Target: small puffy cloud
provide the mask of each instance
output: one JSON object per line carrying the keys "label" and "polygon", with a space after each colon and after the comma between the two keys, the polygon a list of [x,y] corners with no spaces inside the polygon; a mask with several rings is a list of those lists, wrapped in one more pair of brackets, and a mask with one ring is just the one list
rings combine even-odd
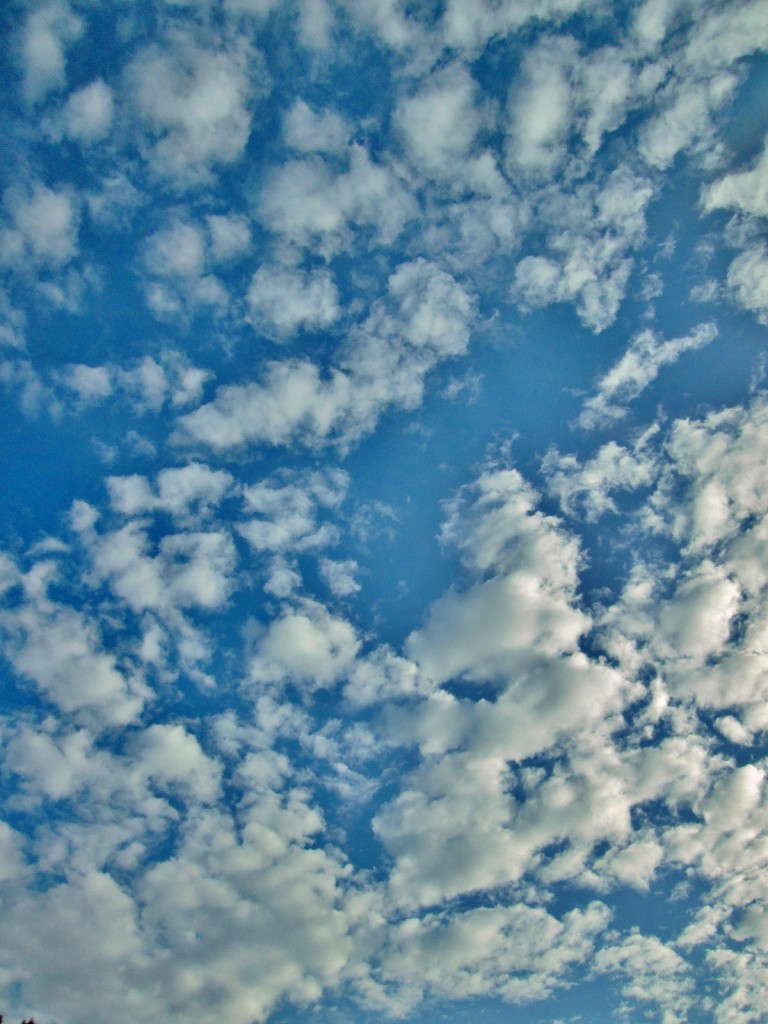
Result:
{"label": "small puffy cloud", "polygon": [[181,520],[209,514],[214,506],[218,505],[232,486],[233,478],[224,470],[213,470],[201,463],[191,463],[184,467],[163,469],[157,476],[154,494],[146,477],[135,475],[124,477],[108,477],[106,481],[112,508],[121,514],[131,516],[154,511],[164,511]]}
{"label": "small puffy cloud", "polygon": [[327,270],[319,269],[304,272],[295,268],[264,265],[254,274],[247,295],[247,300],[252,322],[279,340],[284,340],[299,331],[327,328],[339,318],[338,293],[331,274]]}
{"label": "small puffy cloud", "polygon": [[91,366],[84,364],[70,364],[60,375],[61,383],[76,394],[79,401],[86,405],[101,403],[112,394],[113,387],[112,376],[108,368],[99,366]]}
{"label": "small puffy cloud", "polygon": [[17,56],[23,75],[23,94],[28,101],[36,103],[44,99],[50,92],[63,88],[66,82],[66,49],[80,37],[84,27],[81,19],[73,13],[69,4],[60,0],[54,0],[30,12],[17,41]]}
{"label": "small puffy cloud", "polygon": [[640,1004],[654,1003],[663,1009],[665,1023],[680,1024],[688,1018],[688,1012],[692,1005],[693,985],[690,966],[677,951],[654,936],[646,936],[634,930],[613,944],[606,943],[596,954],[593,961],[593,971],[597,974],[613,974],[626,979],[622,987],[622,995]]}
{"label": "small puffy cloud", "polygon": [[284,684],[291,683],[312,688],[327,688],[333,685],[349,670],[360,647],[360,641],[350,623],[329,613],[323,606],[313,602],[305,602],[296,609],[288,608],[278,617],[272,620],[261,637],[257,640],[255,654],[250,663],[249,676],[252,682],[259,684]]}
{"label": "small puffy cloud", "polygon": [[710,185],[702,194],[702,205],[707,212],[717,209],[734,209],[753,216],[768,216],[768,146],[766,144],[753,169],[729,174]]}
{"label": "small puffy cloud", "polygon": [[315,549],[334,543],[338,538],[338,529],[327,522],[319,524],[317,520],[320,509],[337,507],[344,498],[348,482],[346,475],[340,471],[326,473],[309,473],[292,479],[289,475],[282,480],[266,480],[243,489],[243,511],[252,518],[238,524],[238,530],[256,551],[285,553]]}
{"label": "small puffy cloud", "polygon": [[572,302],[581,321],[597,333],[605,329],[614,321],[624,296],[632,267],[631,250],[645,239],[645,209],[654,192],[650,181],[620,167],[613,171],[597,189],[594,183],[582,185],[570,196],[551,188],[542,193],[539,215],[546,228],[546,255],[528,255],[516,265],[512,296],[524,310],[559,302]]}
{"label": "small puffy cloud", "polygon": [[730,98],[739,81],[733,74],[724,73],[696,83],[686,79],[673,83],[662,98],[660,112],[643,126],[640,135],[640,154],[654,168],[667,169],[680,151],[696,143],[701,149],[703,142],[712,146],[712,114]]}
{"label": "small puffy cloud", "polygon": [[549,175],[565,160],[568,135],[571,129],[573,93],[570,82],[570,69],[575,57],[575,45],[572,39],[562,37],[556,40],[547,39],[526,55],[519,77],[512,85],[509,95],[509,124],[506,145],[507,168],[512,175]]}
{"label": "small puffy cloud", "polygon": [[582,515],[590,522],[596,521],[602,514],[618,511],[612,493],[618,491],[631,491],[648,486],[655,481],[658,470],[656,455],[647,445],[656,432],[653,428],[640,437],[630,450],[611,441],[601,447],[596,455],[582,464],[576,455],[561,455],[557,449],[551,449],[542,461],[541,468],[547,480],[547,492],[558,499],[562,511],[569,515]]}
{"label": "small puffy cloud", "polygon": [[351,382],[347,375],[336,372],[324,379],[315,365],[305,360],[268,363],[263,382],[244,385],[230,385],[219,388],[213,401],[180,418],[175,439],[181,443],[201,443],[218,450],[240,447],[249,443],[287,444],[297,433],[306,433],[312,441],[322,440],[333,430],[351,401]]}
{"label": "small puffy cloud", "polygon": [[333,594],[338,597],[348,597],[362,589],[356,578],[360,568],[354,559],[337,560],[322,558],[319,563],[320,572]]}
{"label": "small puffy cloud", "polygon": [[412,262],[401,264],[388,279],[389,292],[399,307],[397,318],[392,328],[414,347],[432,349],[441,356],[457,355],[465,351],[469,340],[469,329],[475,313],[475,304],[471,294],[450,275],[434,264],[420,258]]}
{"label": "small puffy cloud", "polygon": [[635,398],[656,379],[661,368],[675,362],[684,352],[697,349],[711,343],[719,333],[714,323],[704,323],[697,326],[689,335],[667,341],[660,340],[651,329],[643,331],[633,339],[626,353],[599,381],[596,394],[586,401],[578,421],[581,426],[588,429],[604,426],[625,416],[627,412],[625,404]]}
{"label": "small puffy cloud", "polygon": [[225,604],[234,586],[233,575],[236,563],[236,551],[230,535],[223,531],[194,531],[166,534],[160,541],[156,555],[150,554],[149,539],[141,521],[132,521],[120,529],[90,538],[88,543],[92,566],[90,577],[92,581],[108,583],[113,593],[135,611],[154,609],[167,615],[184,608],[215,609]]}
{"label": "small puffy cloud", "polygon": [[764,244],[745,250],[730,265],[727,276],[727,282],[732,291],[737,302],[744,308],[755,313],[760,323],[768,325],[768,247]]}
{"label": "small puffy cloud", "polygon": [[157,176],[182,188],[211,180],[213,167],[234,163],[241,158],[250,132],[251,114],[249,107],[259,85],[250,72],[254,56],[242,48],[226,52],[201,48],[182,36],[177,36],[170,45],[150,44],[140,51],[125,71],[130,98],[140,122],[154,139],[145,149],[149,164]]}
{"label": "small puffy cloud", "polygon": [[164,277],[194,277],[200,274],[203,268],[205,254],[203,233],[191,224],[176,220],[147,238],[144,253],[144,260],[147,267],[151,272]]}
{"label": "small puffy cloud", "polygon": [[250,226],[246,218],[236,215],[208,215],[206,221],[210,237],[210,257],[215,262],[224,262],[242,255],[248,250],[251,242]]}
{"label": "small puffy cloud", "polygon": [[391,244],[417,212],[416,203],[393,170],[385,165],[373,162],[365,149],[357,144],[349,149],[349,169],[336,175],[328,164],[318,157],[288,162],[272,174],[260,196],[259,215],[265,226],[288,241],[315,249],[326,257],[349,247],[352,228],[373,228],[380,243]]}
{"label": "small puffy cloud", "polygon": [[513,906],[479,907],[461,912],[430,913],[420,917],[406,918],[393,929],[379,969],[382,978],[403,985],[401,1012],[407,1007],[409,998],[413,1001],[426,997],[455,1000],[491,995],[510,1003],[521,1004],[541,998],[565,983],[568,969],[590,957],[597,937],[607,924],[610,913],[605,905],[595,902],[557,918],[542,907],[519,902]]}
{"label": "small puffy cloud", "polygon": [[92,724],[124,725],[138,718],[148,695],[141,679],[127,675],[119,668],[115,656],[104,648],[96,625],[75,609],[46,601],[44,593],[34,595],[17,610],[0,612],[0,630],[5,634],[4,655],[18,674],[33,681],[43,695],[66,713],[79,715]]}
{"label": "small puffy cloud", "polygon": [[483,120],[482,113],[477,109],[474,82],[464,66],[456,64],[444,67],[422,82],[414,95],[401,100],[395,114],[395,121],[402,137],[406,151],[417,167],[439,177],[456,177],[457,163],[467,156]]}
{"label": "small puffy cloud", "polygon": [[317,112],[299,98],[286,114],[283,123],[283,134],[286,145],[290,148],[303,153],[341,153],[346,148],[351,128],[339,114],[331,110]]}
{"label": "small puffy cloud", "polygon": [[86,145],[90,145],[106,137],[111,129],[114,111],[114,104],[112,91],[104,81],[99,78],[69,96],[58,116],[51,120],[48,129],[54,138],[65,137]]}
{"label": "small puffy cloud", "polygon": [[24,269],[25,263],[56,268],[69,262],[78,252],[79,209],[76,200],[68,190],[57,191],[37,182],[28,188],[15,186],[7,190],[3,198],[10,224],[0,230],[0,262],[18,269]]}
{"label": "small puffy cloud", "polygon": [[136,739],[134,752],[140,771],[162,787],[177,788],[188,792],[196,804],[213,802],[219,794],[220,780],[219,766],[204,754],[197,739],[182,726],[154,724],[142,731]]}
{"label": "small puffy cloud", "polygon": [[322,376],[319,367],[305,359],[268,363],[261,382],[220,387],[214,400],[180,419],[176,438],[180,443],[199,442],[221,450],[251,443],[285,444],[297,436],[311,445],[336,435],[343,445],[355,440],[371,429],[386,406],[414,407],[421,401],[425,376],[440,359],[461,354],[466,348],[475,314],[475,298],[448,273],[421,258],[400,265],[389,278],[387,300],[376,303],[368,319],[348,337],[341,365]]}

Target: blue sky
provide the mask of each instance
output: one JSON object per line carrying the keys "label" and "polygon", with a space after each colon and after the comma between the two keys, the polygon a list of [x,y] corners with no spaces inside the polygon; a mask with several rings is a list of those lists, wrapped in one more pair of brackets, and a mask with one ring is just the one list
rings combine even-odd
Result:
{"label": "blue sky", "polygon": [[768,242],[768,19],[762,2],[531,0],[114,0],[9,0],[0,15],[3,153],[0,210],[0,480],[0,781],[0,1008],[12,1022],[33,1014],[40,1024],[410,1022],[744,1024],[763,1020],[768,998],[766,699],[768,695]]}

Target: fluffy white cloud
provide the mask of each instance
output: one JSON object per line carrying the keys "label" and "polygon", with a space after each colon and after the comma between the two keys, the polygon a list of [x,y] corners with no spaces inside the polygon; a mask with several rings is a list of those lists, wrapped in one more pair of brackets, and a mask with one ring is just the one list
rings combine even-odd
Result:
{"label": "fluffy white cloud", "polygon": [[71,607],[50,600],[45,593],[49,584],[56,581],[56,567],[43,561],[34,567],[23,581],[29,597],[18,609],[0,613],[0,626],[4,634],[4,654],[16,672],[34,683],[44,697],[66,713],[80,715],[84,721],[106,725],[124,725],[137,719],[149,694],[139,673],[121,670],[114,654],[105,649],[96,623]]}
{"label": "fluffy white cloud", "polygon": [[247,251],[251,242],[250,225],[245,217],[236,215],[208,215],[206,221],[210,236],[210,257],[215,262],[222,262],[237,258]]}
{"label": "fluffy white cloud", "polygon": [[687,1018],[692,1002],[693,983],[688,963],[672,948],[653,936],[642,935],[638,930],[634,930],[615,944],[607,945],[596,954],[594,962],[594,972],[616,974],[627,978],[621,990],[625,996],[640,1003],[656,1003],[663,1011],[665,1024],[682,1024]]}
{"label": "fluffy white cloud", "polygon": [[467,70],[461,65],[450,65],[439,70],[421,84],[414,95],[401,100],[395,114],[395,119],[409,156],[419,168],[438,177],[456,177],[457,163],[467,156],[475,138],[482,127],[483,115],[476,105],[476,88]]}
{"label": "fluffy white cloud", "polygon": [[245,488],[243,492],[243,511],[250,517],[238,526],[239,531],[257,552],[298,552],[324,547],[338,540],[338,529],[326,521],[320,525],[317,520],[320,509],[335,509],[343,500],[349,480],[342,470],[328,473],[310,473],[293,479],[288,475],[281,480],[265,480]]}
{"label": "fluffy white cloud", "polygon": [[23,92],[26,99],[34,104],[42,100],[51,92],[64,87],[66,80],[66,49],[80,37],[84,27],[81,18],[74,14],[69,4],[60,0],[54,0],[30,12],[17,41],[17,55],[23,74]]}
{"label": "fluffy white cloud", "polygon": [[643,126],[640,139],[640,153],[651,166],[660,169],[666,169],[682,150],[694,144],[702,151],[713,146],[712,114],[731,97],[739,81],[732,73],[722,73],[698,82],[684,78],[680,81],[674,81],[670,87],[662,92],[659,103],[661,111]]}
{"label": "fluffy white cloud", "polygon": [[305,359],[268,362],[261,383],[220,387],[214,400],[180,419],[176,439],[180,443],[200,442],[216,449],[234,448],[250,443],[285,444],[297,437],[313,445],[335,435],[345,446],[370,430],[386,406],[415,407],[422,399],[425,376],[440,359],[461,354],[466,349],[475,312],[474,298],[449,274],[422,258],[400,265],[389,278],[387,300],[376,303],[366,321],[348,337],[340,365],[323,376],[317,366]]}
{"label": "fluffy white cloud", "polygon": [[150,554],[150,541],[141,521],[133,521],[118,530],[100,535],[90,541],[92,548],[93,577],[95,581],[108,581],[112,591],[135,611],[154,609],[169,612],[177,608],[217,608],[225,603],[233,587],[232,576],[236,561],[236,552],[230,536],[226,531],[196,532],[192,531],[165,535],[159,542],[157,555]]}
{"label": "fluffy white cloud", "polygon": [[507,166],[511,174],[530,175],[549,175],[565,160],[567,136],[571,127],[573,94],[569,83],[569,66],[575,58],[575,42],[567,36],[556,39],[547,39],[526,55],[519,79],[512,86],[509,97],[510,121],[506,149]]}
{"label": "fluffy white cloud", "polygon": [[341,116],[332,110],[315,111],[299,98],[284,117],[283,132],[286,144],[291,148],[300,152],[311,153],[342,153],[346,148],[351,131],[350,127]]}
{"label": "fluffy white cloud", "polygon": [[112,507],[115,511],[128,516],[159,510],[166,512],[183,521],[206,517],[220,502],[233,485],[233,476],[222,470],[213,470],[201,463],[190,463],[185,467],[164,469],[156,477],[156,493],[153,492],[146,477],[135,475],[124,477],[108,477],[106,481]]}
{"label": "fluffy white cloud", "polygon": [[613,171],[598,190],[589,184],[567,192],[545,188],[539,199],[539,213],[546,228],[547,255],[528,255],[516,265],[512,295],[524,309],[541,307],[556,302],[573,302],[582,322],[596,332],[602,331],[614,321],[625,292],[632,266],[631,252],[645,237],[645,209],[654,192],[648,180],[620,167]]}
{"label": "fluffy white cloud", "polygon": [[56,139],[64,137],[80,142],[85,145],[91,145],[105,138],[111,129],[114,113],[114,103],[112,89],[100,78],[71,94],[68,98],[57,117],[52,118],[47,127],[50,134]]}
{"label": "fluffy white cloud", "polygon": [[731,264],[728,271],[727,282],[730,288],[734,291],[736,299],[741,306],[755,313],[761,323],[768,325],[768,248],[763,244],[747,250],[740,254]]}
{"label": "fluffy white cloud", "polygon": [[292,683],[313,688],[325,688],[334,685],[349,669],[361,644],[354,629],[348,622],[332,615],[322,606],[313,602],[306,602],[296,609],[286,608],[280,616],[272,620],[262,636],[256,640],[256,649],[249,668],[250,681],[257,684],[283,684]]}
{"label": "fluffy white cloud", "polygon": [[391,244],[417,212],[415,201],[392,169],[372,161],[367,151],[358,144],[349,149],[349,169],[336,175],[331,166],[319,157],[286,163],[272,174],[260,196],[259,215],[266,227],[286,240],[330,256],[349,247],[352,228],[372,228],[381,245]]}
{"label": "fluffy white cloud", "polygon": [[279,340],[284,340],[302,329],[309,330],[327,328],[340,317],[337,289],[328,270],[319,269],[303,272],[295,268],[275,266],[263,266],[253,275],[247,297],[251,320],[259,328]]}
{"label": "fluffy white cloud", "polygon": [[644,330],[632,340],[625,354],[598,382],[596,394],[585,402],[578,421],[583,428],[590,429],[605,426],[626,415],[627,411],[625,404],[635,398],[656,379],[661,368],[675,362],[684,352],[697,349],[711,343],[717,336],[717,327],[712,323],[704,323],[697,326],[689,335],[667,341],[660,340],[651,330]]}
{"label": "fluffy white cloud", "polygon": [[14,187],[5,192],[4,201],[10,223],[0,230],[0,260],[7,266],[23,270],[27,264],[56,268],[68,263],[78,252],[79,211],[77,202],[71,191],[64,189],[57,191],[39,183],[34,183],[28,188]]}
{"label": "fluffy white cloud", "polygon": [[247,47],[235,45],[228,52],[201,48],[184,35],[176,35],[169,45],[150,44],[140,51],[125,71],[128,93],[139,120],[148,133],[149,139],[142,135],[140,141],[150,166],[156,175],[182,188],[211,181],[214,167],[235,163],[241,158],[249,135],[251,119],[250,106],[260,90],[258,61]]}
{"label": "fluffy white cloud", "polygon": [[509,907],[486,907],[453,914],[427,914],[419,918],[406,918],[393,930],[390,949],[386,950],[378,973],[383,981],[396,981],[403,989],[395,1005],[400,1011],[427,995],[444,999],[459,999],[492,994],[506,1001],[519,1004],[541,998],[564,983],[567,969],[586,960],[592,953],[596,937],[605,927],[609,918],[608,908],[594,901],[583,909],[567,913],[560,920],[543,908],[522,903]]}
{"label": "fluffy white cloud", "polygon": [[704,209],[708,211],[715,209],[736,209],[755,216],[768,216],[768,144],[758,159],[753,169],[729,174],[710,185],[704,192],[702,198]]}
{"label": "fluffy white cloud", "polygon": [[611,441],[601,447],[595,456],[582,464],[576,455],[562,455],[555,449],[551,449],[542,461],[541,468],[547,479],[547,492],[558,499],[562,511],[569,515],[583,515],[589,522],[597,520],[602,514],[619,511],[611,492],[637,490],[655,482],[658,470],[657,459],[649,444],[657,433],[657,428],[651,428],[640,436],[630,449]]}

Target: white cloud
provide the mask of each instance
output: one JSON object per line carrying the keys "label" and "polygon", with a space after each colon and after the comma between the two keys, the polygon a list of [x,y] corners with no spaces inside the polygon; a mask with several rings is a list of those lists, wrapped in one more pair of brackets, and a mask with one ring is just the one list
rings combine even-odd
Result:
{"label": "white cloud", "polygon": [[213,169],[218,166],[232,164],[241,158],[249,135],[251,119],[250,105],[260,92],[258,61],[248,48],[236,45],[227,52],[199,48],[187,38],[177,35],[167,47],[152,43],[139,52],[125,71],[128,93],[139,119],[154,139],[148,146],[141,138],[150,166],[156,175],[182,188],[211,181]]}
{"label": "white cloud", "polygon": [[113,384],[109,370],[105,367],[91,366],[84,364],[70,364],[61,374],[60,378],[65,387],[76,393],[79,400],[85,405],[100,403],[111,395],[113,388]]}
{"label": "white cloud", "polygon": [[236,562],[236,552],[230,536],[224,531],[174,533],[163,536],[158,545],[158,555],[151,555],[149,539],[141,521],[132,521],[121,529],[100,535],[91,541],[92,572],[94,581],[107,581],[115,595],[123,600],[135,611],[154,609],[168,613],[181,608],[217,609],[226,602],[233,588],[232,576]]}
{"label": "white cloud", "polygon": [[100,78],[69,95],[59,115],[50,122],[49,130],[54,138],[66,137],[90,146],[104,138],[110,133],[114,112],[113,90]]}
{"label": "white cloud", "polygon": [[665,1024],[681,1024],[688,1019],[688,1014],[692,1004],[693,982],[689,965],[675,950],[654,936],[643,935],[636,929],[612,945],[607,945],[598,951],[594,959],[594,971],[600,974],[609,973],[627,977],[621,991],[628,998],[641,1003],[656,1003],[663,1012]]}
{"label": "white cloud", "polygon": [[573,302],[581,321],[597,333],[607,328],[614,320],[624,296],[632,265],[630,251],[645,240],[644,211],[653,194],[653,188],[648,180],[620,166],[597,188],[591,183],[567,193],[549,187],[540,194],[538,213],[547,229],[546,240],[547,255],[528,255],[517,264],[512,295],[524,309],[541,307],[556,302]]}
{"label": "white cloud", "polygon": [[395,120],[405,145],[406,151],[416,166],[439,178],[455,177],[461,161],[468,155],[474,139],[483,126],[483,113],[476,104],[476,87],[469,73],[462,65],[454,64],[440,69],[420,84],[415,94],[400,101],[395,114]]}
{"label": "white cloud", "polygon": [[0,230],[0,261],[17,269],[23,269],[26,263],[54,268],[61,267],[75,257],[79,250],[78,236],[79,214],[77,201],[68,189],[57,191],[35,182],[28,188],[15,186],[7,190],[4,196],[4,205],[9,214],[11,225]]}
{"label": "white cloud", "polygon": [[23,73],[23,93],[28,102],[37,103],[44,99],[50,92],[64,87],[66,80],[66,49],[80,37],[84,28],[82,20],[74,14],[67,3],[54,1],[31,11],[19,36],[18,43],[18,57]]}
{"label": "white cloud", "polygon": [[249,223],[246,218],[238,215],[208,215],[206,221],[210,236],[210,254],[213,262],[222,262],[234,259],[246,253],[251,243],[251,235]]}
{"label": "white cloud", "polygon": [[373,228],[381,245],[391,244],[417,212],[415,201],[406,190],[395,172],[386,166],[373,162],[365,149],[357,144],[349,149],[349,170],[335,176],[329,164],[319,158],[291,161],[274,171],[259,199],[259,215],[265,226],[288,241],[311,248],[326,257],[349,248],[351,228]]}
{"label": "white cloud", "polygon": [[247,297],[251,320],[258,327],[279,340],[287,339],[301,329],[308,330],[327,328],[340,317],[338,293],[331,274],[327,270],[319,269],[303,272],[295,268],[265,265],[259,268],[252,278]]}
{"label": "white cloud", "polygon": [[641,130],[639,150],[643,158],[654,168],[667,169],[680,152],[694,144],[702,154],[714,148],[712,125],[712,114],[731,97],[738,83],[736,76],[730,73],[723,73],[698,82],[684,78],[675,82],[663,92],[660,101],[661,111],[645,124]]}
{"label": "white cloud", "polygon": [[283,124],[283,133],[286,145],[295,150],[305,153],[341,153],[346,149],[351,130],[350,125],[339,114],[332,110],[317,112],[299,98],[285,116]]}
{"label": "white cloud", "polygon": [[733,290],[737,302],[746,309],[755,313],[759,322],[768,326],[768,248],[763,244],[742,252],[730,265],[727,277],[728,286]]}
{"label": "white cloud", "polygon": [[518,1004],[542,998],[564,984],[567,969],[590,958],[596,937],[606,926],[610,911],[603,905],[594,901],[583,909],[569,912],[560,920],[542,907],[519,903],[510,907],[483,907],[452,914],[431,913],[418,918],[406,918],[391,931],[391,949],[386,950],[378,972],[384,981],[394,980],[403,989],[396,1007],[401,1012],[424,997],[455,1000],[491,995]]}
{"label": "white cloud", "polygon": [[572,106],[573,94],[570,83],[571,66],[575,59],[575,42],[567,36],[556,39],[546,39],[526,55],[519,78],[511,87],[509,97],[510,122],[506,144],[506,164],[511,175],[549,175],[562,164],[566,156],[566,145],[573,118]]}
{"label": "white cloud", "polygon": [[201,463],[191,463],[183,467],[163,469],[156,477],[156,493],[153,493],[146,477],[135,475],[124,477],[108,477],[106,481],[112,508],[121,514],[130,516],[158,510],[167,512],[183,522],[189,520],[206,517],[222,500],[233,484],[233,476],[222,470],[213,470]]}
{"label": "white cloud", "polygon": [[475,300],[451,275],[421,258],[401,265],[390,275],[387,300],[375,304],[368,319],[348,337],[340,369],[333,368],[323,377],[316,365],[304,359],[268,363],[261,383],[220,387],[214,400],[180,419],[176,439],[179,443],[200,442],[219,450],[251,443],[286,444],[296,437],[315,444],[335,435],[343,445],[357,440],[372,428],[383,409],[390,405],[411,408],[421,402],[425,376],[440,359],[461,354],[466,348],[475,311]]}
{"label": "white cloud", "polygon": [[357,562],[353,559],[335,560],[327,558],[322,558],[319,563],[320,572],[333,594],[338,597],[348,597],[358,592],[361,588],[356,578],[359,568]]}
{"label": "white cloud", "polygon": [[268,479],[243,489],[243,512],[252,517],[238,525],[238,531],[257,552],[297,552],[315,549],[335,543],[338,539],[338,529],[329,522],[317,523],[319,510],[337,508],[343,499],[349,482],[346,474],[339,470],[327,473],[308,473],[293,479],[288,474],[281,480]]}
{"label": "white cloud", "polygon": [[625,354],[598,382],[596,394],[585,402],[578,421],[583,428],[592,429],[607,425],[627,415],[626,403],[634,399],[654,381],[663,366],[674,363],[684,352],[697,349],[711,343],[719,333],[714,323],[704,323],[697,326],[689,335],[667,341],[660,340],[651,330],[643,331],[632,340]]}
{"label": "white cloud", "polygon": [[104,649],[97,625],[84,614],[48,599],[45,592],[45,572],[55,576],[49,563],[42,563],[26,579],[31,598],[16,610],[6,610],[0,614],[0,626],[5,634],[4,654],[16,672],[33,681],[43,696],[66,713],[79,715],[87,722],[108,725],[124,725],[137,719],[149,694],[141,677],[135,673],[122,671],[114,655]]}
{"label": "white cloud", "polygon": [[202,272],[204,264],[204,241],[202,232],[193,225],[179,221],[175,221],[155,233],[148,238],[145,249],[144,259],[148,269],[154,273],[164,277],[195,277]]}
{"label": "white cloud", "polygon": [[557,449],[551,449],[541,462],[541,469],[547,479],[547,492],[558,499],[562,511],[569,515],[583,515],[590,523],[604,514],[619,511],[611,492],[620,491],[633,491],[648,486],[655,481],[658,470],[655,454],[649,448],[649,441],[658,433],[655,427],[641,435],[630,450],[612,440],[601,447],[595,456],[582,464],[576,455],[561,455]]}
{"label": "white cloud", "polygon": [[295,609],[286,608],[279,617],[274,618],[256,643],[256,650],[249,667],[249,679],[256,684],[283,684],[292,683],[313,688],[328,688],[337,682],[349,669],[360,646],[354,628],[346,621],[330,614],[322,605],[307,601]]}

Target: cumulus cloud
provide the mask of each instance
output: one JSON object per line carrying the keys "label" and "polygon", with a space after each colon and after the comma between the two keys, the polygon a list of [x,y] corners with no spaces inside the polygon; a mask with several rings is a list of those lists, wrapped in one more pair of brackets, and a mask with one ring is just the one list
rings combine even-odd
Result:
{"label": "cumulus cloud", "polygon": [[418,211],[415,202],[393,169],[374,161],[362,146],[355,144],[349,148],[349,169],[336,175],[330,165],[319,157],[288,162],[273,173],[262,191],[259,202],[259,217],[267,228],[287,241],[312,248],[326,257],[349,248],[352,227],[373,229],[380,243],[385,245],[393,242]]}
{"label": "cumulus cloud", "polygon": [[768,248],[763,244],[747,250],[740,254],[731,264],[728,271],[727,282],[734,293],[738,303],[746,309],[755,313],[760,323],[768,325]]}
{"label": "cumulus cloud", "polygon": [[655,482],[657,475],[657,463],[655,454],[648,444],[658,431],[652,428],[638,438],[630,449],[611,441],[601,447],[595,456],[582,464],[576,455],[561,455],[557,449],[551,449],[542,461],[541,468],[547,480],[547,491],[557,498],[564,513],[571,515],[584,515],[587,521],[596,521],[602,514],[619,511],[611,492],[632,491]]}
{"label": "cumulus cloud", "polygon": [[70,190],[57,191],[39,183],[33,183],[29,188],[13,187],[4,194],[4,203],[8,216],[8,224],[0,230],[0,259],[7,266],[23,270],[27,265],[57,268],[66,264],[78,254],[79,213],[77,200]]}
{"label": "cumulus cloud", "polygon": [[250,517],[238,525],[238,530],[255,551],[283,553],[304,551],[324,547],[338,540],[338,529],[326,521],[319,525],[317,518],[321,510],[336,508],[344,498],[349,479],[344,472],[338,470],[330,473],[311,473],[292,478],[289,474],[281,480],[268,479],[247,487],[243,490],[243,512]]}
{"label": "cumulus cloud", "polygon": [[114,102],[112,89],[100,78],[74,92],[68,97],[59,114],[51,119],[47,124],[47,129],[52,138],[58,139],[65,137],[86,145],[91,145],[105,138],[110,132],[114,114]]}
{"label": "cumulus cloud", "polygon": [[63,88],[66,82],[66,51],[81,35],[84,28],[83,21],[72,10],[68,3],[53,1],[30,12],[17,40],[17,57],[23,73],[22,91],[26,100],[35,104],[44,99],[50,92]]}
{"label": "cumulus cloud", "polygon": [[524,309],[537,308],[557,302],[573,302],[581,321],[597,333],[606,329],[615,319],[624,296],[632,267],[631,251],[645,239],[645,209],[653,194],[653,188],[649,180],[619,167],[611,173],[598,192],[588,184],[569,195],[549,188],[542,193],[539,211],[546,229],[546,255],[527,255],[516,266],[512,296]]}
{"label": "cumulus cloud", "polygon": [[352,333],[340,366],[323,374],[314,363],[299,359],[268,362],[261,382],[220,387],[214,400],[180,419],[176,439],[181,443],[199,442],[221,450],[253,443],[284,445],[297,436],[311,445],[336,436],[344,445],[369,432],[386,406],[414,407],[421,401],[426,374],[442,359],[461,354],[466,348],[475,311],[473,297],[449,274],[422,258],[401,264],[389,277],[387,300],[375,304],[368,319]]}
{"label": "cumulus cloud", "polygon": [[416,165],[439,178],[456,175],[457,164],[467,156],[483,121],[482,113],[477,107],[474,84],[466,68],[460,65],[452,65],[441,69],[420,85],[415,95],[404,98],[399,103],[395,118],[407,152]]}
{"label": "cumulus cloud", "polygon": [[345,150],[351,131],[350,127],[338,113],[330,109],[317,112],[299,98],[286,114],[283,125],[283,131],[286,144],[292,149],[305,153],[341,153]]}
{"label": "cumulus cloud", "polygon": [[307,602],[295,609],[287,607],[281,615],[272,620],[262,636],[257,639],[255,653],[249,667],[249,679],[256,684],[281,684],[289,681],[312,688],[331,686],[339,680],[350,667],[360,646],[354,628],[346,621],[332,615],[322,606],[313,602]]}
{"label": "cumulus cloud", "polygon": [[299,330],[309,330],[327,328],[340,317],[337,289],[329,272],[321,269],[305,272],[289,267],[263,266],[253,275],[247,296],[247,300],[251,319],[254,324],[278,340],[285,340]]}
{"label": "cumulus cloud", "polygon": [[580,426],[590,430],[607,425],[627,415],[626,403],[640,395],[657,377],[661,368],[675,362],[684,352],[697,349],[711,343],[717,335],[717,327],[712,323],[704,323],[697,326],[689,335],[667,341],[660,340],[651,330],[644,331],[633,339],[626,353],[598,382],[596,394],[585,402],[578,421]]}
{"label": "cumulus cloud", "polygon": [[3,611],[0,618],[4,639],[4,654],[18,674],[32,681],[44,697],[66,713],[81,715],[85,721],[109,725],[124,725],[137,719],[149,694],[139,673],[121,671],[114,655],[105,649],[96,623],[74,609],[51,600],[47,596],[48,584],[55,582],[56,570],[51,564],[41,563],[30,572],[25,581],[28,598],[18,609]]}
{"label": "cumulus cloud", "polygon": [[142,49],[126,69],[126,81],[137,118],[148,134],[147,140],[142,136],[140,140],[150,167],[155,174],[181,188],[212,181],[213,168],[234,163],[242,157],[250,129],[251,115],[250,106],[261,85],[257,58],[245,48],[239,47],[229,52],[201,48],[184,35],[177,35],[168,46],[152,43]]}
{"label": "cumulus cloud", "polygon": [[158,510],[167,512],[181,521],[206,517],[232,487],[233,479],[229,473],[221,470],[213,470],[201,463],[191,463],[184,467],[164,469],[157,475],[155,494],[146,477],[138,475],[123,477],[108,477],[106,481],[110,496],[112,508],[123,515],[133,516]]}
{"label": "cumulus cloud", "polygon": [[571,127],[572,111],[572,93],[569,81],[569,66],[574,58],[575,47],[572,39],[564,37],[554,40],[546,40],[526,56],[519,80],[511,87],[509,99],[510,120],[506,151],[507,166],[511,173],[545,175],[554,171],[565,159],[567,135]]}

